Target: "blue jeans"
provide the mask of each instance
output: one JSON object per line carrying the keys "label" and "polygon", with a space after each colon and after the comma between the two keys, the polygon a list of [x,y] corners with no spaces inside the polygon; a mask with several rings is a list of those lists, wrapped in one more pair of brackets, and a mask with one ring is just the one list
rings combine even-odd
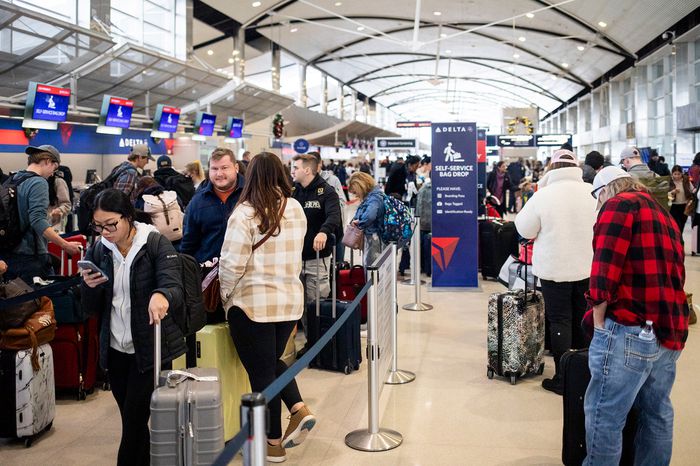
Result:
{"label": "blue jeans", "polygon": [[642,327],[621,325],[607,318],[604,329],[595,328],[589,351],[589,364],[591,380],[586,392],[584,403],[587,451],[588,455],[583,464],[589,466],[618,465],[622,450],[622,432],[628,413],[634,405],[638,411],[638,427],[635,439],[635,465],[668,465],[671,459],[673,430],[673,409],[670,399],[670,394],[675,378],[676,362],[682,352],[670,350],[660,345],[656,339],[645,341],[638,337]]}

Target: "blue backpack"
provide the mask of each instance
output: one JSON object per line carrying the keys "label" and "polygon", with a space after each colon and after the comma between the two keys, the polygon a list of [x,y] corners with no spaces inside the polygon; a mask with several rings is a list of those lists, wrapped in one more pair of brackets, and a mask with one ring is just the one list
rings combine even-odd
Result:
{"label": "blue backpack", "polygon": [[381,238],[383,243],[388,244],[391,242],[397,242],[399,247],[401,247],[410,241],[412,235],[411,220],[411,215],[409,210],[404,203],[389,195],[384,195],[384,216],[383,227],[381,233]]}

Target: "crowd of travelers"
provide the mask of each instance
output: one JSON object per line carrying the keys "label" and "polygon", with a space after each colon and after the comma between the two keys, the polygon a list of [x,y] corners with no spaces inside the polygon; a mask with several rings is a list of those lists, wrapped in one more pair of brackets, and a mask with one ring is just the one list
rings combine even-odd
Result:
{"label": "crowd of travelers", "polygon": [[[306,328],[306,310],[318,291],[323,297],[330,295],[330,256],[343,261],[343,232],[349,224],[363,232],[363,265],[372,264],[386,245],[382,236],[389,196],[415,208],[421,220],[420,240],[430,239],[432,210],[431,158],[414,156],[379,164],[387,170],[384,186],[377,185],[370,162],[325,164],[318,152],[295,156],[288,169],[274,153],[244,154],[240,161],[229,148],[215,148],[205,169],[198,160],[187,164],[182,172],[175,170],[171,156],[154,157],[146,144],[133,145],[126,160],[114,168],[92,203],[88,228],[95,237],[85,256],[105,273],[82,269],[82,301],[87,310],[101,315],[100,362],[108,371],[123,425],[117,464],[149,464],[149,402],[153,388],[153,323],[161,323],[163,331],[162,365],[166,368],[190,347],[173,315],[184,297],[177,253],[190,255],[200,264],[219,262],[222,305],[219,318],[229,323],[230,334],[255,392],[260,392],[288,367],[279,359],[296,325]],[[590,346],[591,381],[585,398],[588,464],[613,464],[620,450],[622,425],[632,405],[642,405],[638,442],[647,449],[638,453],[671,458],[673,409],[669,398],[678,359],[687,337],[688,317],[683,286],[685,281],[683,232],[688,216],[699,225],[700,152],[687,173],[677,164],[669,170],[663,158],[653,153],[647,165],[636,147],[625,148],[620,155],[623,168],[611,166],[599,152],[590,152],[581,162],[571,147],[557,150],[546,163],[526,161],[497,162],[486,180],[488,195],[501,217],[513,211],[518,234],[534,241],[532,265],[541,281],[555,367],[554,376],[541,382],[546,390],[562,394],[561,355],[569,349]],[[3,186],[16,190],[19,238],[0,249],[0,273],[32,283],[32,278],[52,275],[54,267],[46,246],[51,241],[71,255],[80,253],[79,245],[63,238],[75,201],[69,168],[61,165],[61,155],[55,147],[27,147],[27,168],[11,175],[2,175]],[[287,449],[300,444],[316,421],[294,380],[269,403],[268,461],[284,462]],[[642,340],[639,335],[645,321],[653,322],[654,340]],[[291,415],[287,429],[282,433],[282,401]],[[401,253],[400,274],[410,266],[408,248]],[[353,218],[345,218],[348,201],[359,204]],[[157,164],[152,177],[141,174],[150,161]],[[430,273],[430,259],[416,258],[425,272]]]}

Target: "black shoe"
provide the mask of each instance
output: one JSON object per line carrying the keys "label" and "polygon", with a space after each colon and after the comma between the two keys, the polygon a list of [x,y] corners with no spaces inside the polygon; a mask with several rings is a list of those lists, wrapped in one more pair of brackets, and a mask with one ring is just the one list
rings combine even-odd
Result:
{"label": "black shoe", "polygon": [[563,384],[561,378],[555,375],[552,379],[544,379],[542,382],[542,387],[546,390],[550,391],[558,395],[563,396]]}

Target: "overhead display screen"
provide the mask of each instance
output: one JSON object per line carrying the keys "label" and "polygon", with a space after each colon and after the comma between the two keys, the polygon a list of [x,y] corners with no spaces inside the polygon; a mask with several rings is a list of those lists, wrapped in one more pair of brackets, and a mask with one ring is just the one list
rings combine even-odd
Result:
{"label": "overhead display screen", "polygon": [[177,128],[181,111],[180,108],[172,107],[161,104],[158,104],[154,120],[154,129],[158,131],[172,133],[177,132]]}
{"label": "overhead display screen", "polygon": [[244,120],[231,117],[229,117],[228,124],[229,138],[242,138],[242,132],[243,128]]}
{"label": "overhead display screen", "polygon": [[32,119],[60,122],[66,121],[71,92],[70,89],[29,82],[28,95],[26,103],[25,118],[30,114]]}
{"label": "overhead display screen", "polygon": [[196,119],[195,126],[195,133],[196,133],[202,136],[213,136],[214,128],[216,120],[216,115],[206,113],[202,112],[199,112]]}
{"label": "overhead display screen", "polygon": [[134,101],[117,97],[105,95],[103,99],[103,102],[100,114],[100,120],[99,124],[105,126],[116,127],[125,129],[129,128],[134,105]]}

